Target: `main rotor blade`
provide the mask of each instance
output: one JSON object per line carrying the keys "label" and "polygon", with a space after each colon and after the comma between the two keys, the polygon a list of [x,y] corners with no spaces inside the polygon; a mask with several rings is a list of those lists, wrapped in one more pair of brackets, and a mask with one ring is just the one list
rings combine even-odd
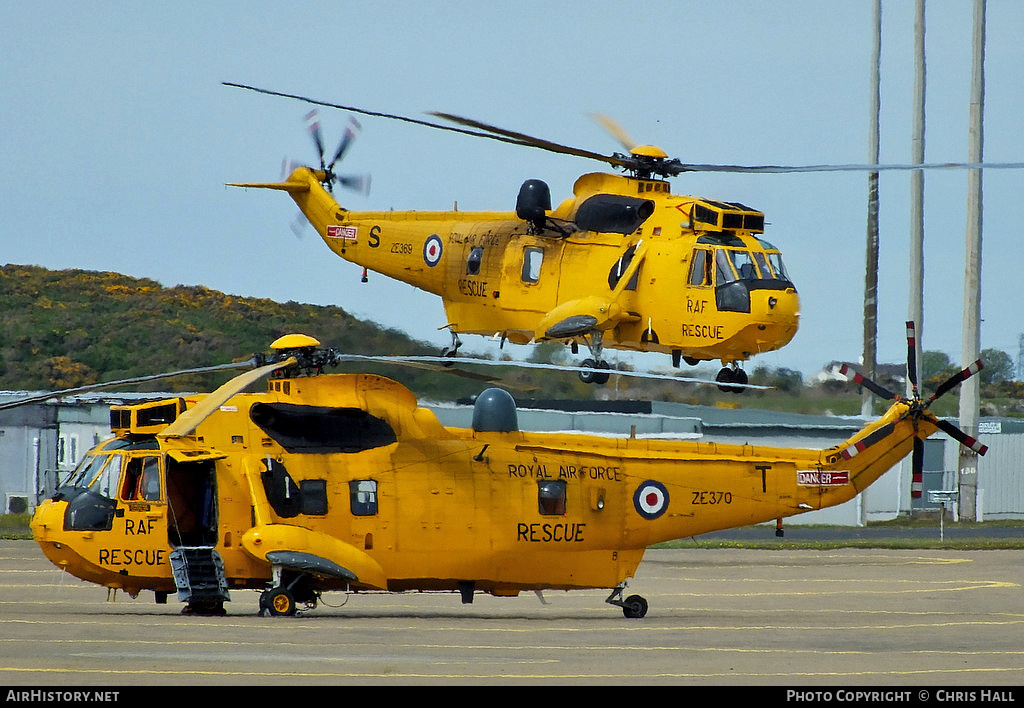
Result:
{"label": "main rotor blade", "polygon": [[911,494],[912,498],[921,498],[923,490],[923,472],[924,442],[920,438],[915,436],[913,441],[912,462],[912,477]]}
{"label": "main rotor blade", "polygon": [[[720,382],[703,379],[682,377],[665,374],[658,374],[646,372],[622,371],[615,369],[599,369],[532,362],[512,361],[499,361],[466,357],[416,356],[382,356],[343,354],[339,356],[339,361],[360,361],[384,363],[426,362],[448,364],[499,366],[517,368],[527,368],[578,373],[584,372],[592,374],[596,372],[627,377],[671,381],[679,383],[691,383],[720,386]],[[730,387],[760,390],[772,390],[771,386],[735,383],[730,385]]]}
{"label": "main rotor blade", "polygon": [[907,344],[908,348],[907,361],[908,378],[912,385],[913,397],[916,398],[918,391],[917,368],[917,356],[916,333],[915,323],[912,321],[906,321]]}
{"label": "main rotor blade", "polygon": [[724,165],[693,163],[680,163],[676,166],[677,172],[724,172],[747,173],[793,173],[853,171],[860,172],[901,171],[947,169],[1024,169],[1024,162],[985,163],[967,162],[946,162],[940,163],[846,164],[769,165]]}
{"label": "main rotor blade", "polygon": [[217,411],[223,403],[252,383],[278,369],[293,365],[298,362],[295,357],[289,357],[283,361],[270,364],[245,372],[233,378],[208,395],[195,406],[186,410],[173,422],[157,434],[162,437],[178,437],[188,435],[201,423],[213,413]]}
{"label": "main rotor blade", "polygon": [[592,112],[591,117],[597,122],[610,134],[619,141],[622,146],[628,151],[632,151],[638,144],[632,139],[618,122],[606,115]]}
{"label": "main rotor blade", "polygon": [[840,373],[851,378],[857,384],[866,388],[885,400],[901,400],[898,396],[849,367],[843,363],[840,368]]}
{"label": "main rotor blade", "polygon": [[938,418],[933,418],[932,422],[951,437],[980,455],[986,454],[988,447],[973,437],[965,433],[957,427],[948,422]]}
{"label": "main rotor blade", "polygon": [[840,451],[840,455],[845,459],[850,459],[861,452],[892,434],[895,427],[895,423],[890,422],[852,445]]}
{"label": "main rotor blade", "polygon": [[520,145],[526,145],[522,141],[506,138],[495,134],[478,132],[400,115],[362,109],[357,107],[328,102],[298,95],[269,90],[232,82],[222,82],[223,85],[253,91],[259,93],[297,100],[320,106],[334,108],[364,115],[390,119],[461,134],[497,140],[508,143]]}
{"label": "main rotor blade", "polygon": [[496,135],[511,139],[519,144],[535,147],[561,154],[566,154],[601,161],[619,167],[630,167],[634,166],[634,161],[622,159],[614,155],[604,155],[590,151],[563,145],[517,132],[504,129],[475,120],[440,112],[431,112],[432,115],[460,124],[480,129]]}
{"label": "main rotor blade", "polygon": [[245,362],[224,364],[181,370],[88,385],[35,395],[8,402],[0,403],[0,410],[7,409],[90,391],[100,390],[191,374],[209,373],[215,371],[253,367],[256,360],[251,359]]}
{"label": "main rotor blade", "polygon": [[983,361],[977,360],[972,364],[952,376],[940,385],[928,400],[926,406],[930,404],[960,383],[969,378],[983,368]]}
{"label": "main rotor blade", "polygon": [[[625,155],[607,155],[563,145],[477,121],[443,113],[433,113],[438,116],[479,130],[470,130],[409,117],[318,100],[308,97],[265,89],[238,83],[224,81],[223,85],[305,102],[315,105],[334,108],[364,115],[391,119],[441,130],[490,139],[517,145],[535,147],[553,152],[591,159],[627,169],[638,169],[638,162]],[[682,163],[677,158],[659,163],[655,172],[671,177],[686,172],[785,173],[852,171],[867,172],[946,169],[1024,169],[1024,162],[989,163],[961,162],[896,164],[742,165],[696,163]]]}

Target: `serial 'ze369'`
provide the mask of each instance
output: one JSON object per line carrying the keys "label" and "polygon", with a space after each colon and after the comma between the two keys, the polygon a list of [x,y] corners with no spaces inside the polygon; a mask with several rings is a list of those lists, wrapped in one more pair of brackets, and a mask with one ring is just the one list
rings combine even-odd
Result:
{"label": "serial 'ze369'", "polygon": [[[351,143],[355,131],[347,130],[332,160],[325,159],[318,120],[310,113],[311,131],[320,156],[320,167],[298,167],[280,183],[234,183],[234,186],[286,190],[331,250],[344,259],[441,297],[452,336],[451,355],[460,347],[459,333],[479,334],[518,344],[546,341],[567,342],[575,353],[582,343],[590,352],[580,376],[587,383],[604,383],[609,379],[603,348],[669,353],[675,366],[719,359],[724,364],[717,377],[725,391],[741,391],[748,378],[739,364],[759,353],[780,349],[798,332],[799,298],[778,250],[764,239],[765,214],[742,204],[671,194],[667,177],[691,170],[656,146],[628,144],[629,154],[598,155],[445,114],[435,114],[485,132],[455,131],[600,160],[625,169],[629,174],[588,173],[577,179],[571,196],[553,209],[548,184],[532,178],[521,184],[514,211],[353,211],[338,204],[331,191],[334,184],[363,186],[366,180],[336,175],[332,168]],[[453,127],[373,112],[377,115],[449,130]]]}
{"label": "serial 'ze369'", "polygon": [[[301,605],[312,609],[325,591],[451,591],[471,603],[476,592],[508,597],[530,590],[605,588],[627,617],[644,617],[648,603],[639,595],[622,595],[649,545],[662,541],[779,519],[848,501],[909,453],[918,459],[922,440],[940,428],[983,454],[984,446],[928,412],[926,404],[978,369],[966,369],[928,401],[898,397],[873,384],[873,390],[894,401],[888,412],[847,441],[827,450],[773,448],[520,430],[514,399],[502,389],[488,388],[476,400],[471,428],[447,428],[400,383],[377,375],[320,373],[345,357],[304,335],[286,335],[242,374],[212,393],[111,408],[112,438],[97,445],[57,492],[39,505],[31,522],[35,538],[52,563],[81,579],[135,595],[147,589],[162,603],[175,591],[189,612],[221,614],[233,590],[258,590],[261,614],[293,615]],[[262,377],[269,377],[265,393],[240,392]]]}

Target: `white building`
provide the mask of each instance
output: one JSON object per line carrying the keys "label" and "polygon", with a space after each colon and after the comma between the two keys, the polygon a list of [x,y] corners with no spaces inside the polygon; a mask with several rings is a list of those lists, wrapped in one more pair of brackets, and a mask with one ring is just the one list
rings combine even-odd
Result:
{"label": "white building", "polygon": [[[632,401],[519,401],[519,426],[525,430],[571,430],[624,435],[677,437],[742,444],[825,449],[844,441],[864,425],[861,417],[789,414],[753,409],[727,409],[662,402]],[[172,394],[106,394],[87,395],[0,411],[0,495],[6,512],[31,511],[39,500],[54,492],[59,482],[94,444],[111,436],[108,406],[165,397]],[[895,518],[915,510],[939,508],[928,497],[927,490],[956,490],[959,444],[940,433],[925,442],[924,497],[912,501],[910,493],[911,465],[909,457],[855,499],[840,506],[791,517],[786,524],[819,524],[853,526]],[[990,448],[987,455],[978,459],[978,520],[1024,519],[1024,477],[1020,474],[1024,452],[1024,420],[982,418],[980,440]],[[471,427],[472,405],[427,404],[447,427]],[[0,392],[0,402],[23,397],[26,393]]]}

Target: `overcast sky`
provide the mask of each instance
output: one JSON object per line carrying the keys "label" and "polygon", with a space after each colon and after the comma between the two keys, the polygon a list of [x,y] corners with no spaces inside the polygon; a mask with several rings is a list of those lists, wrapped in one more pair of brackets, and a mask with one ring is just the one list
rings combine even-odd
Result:
{"label": "overcast sky", "polygon": [[[284,157],[307,161],[315,155],[302,121],[308,105],[222,86],[229,80],[380,111],[424,117],[426,111],[445,111],[606,154],[621,148],[588,114],[608,113],[639,141],[656,144],[687,163],[867,163],[873,0],[738,0],[443,2],[62,2],[30,3],[0,0],[0,141],[0,240],[3,262],[121,272],[171,285],[198,284],[233,294],[338,306],[441,347],[449,342],[440,300],[377,276],[362,285],[359,268],[334,256],[309,228],[301,239],[290,230],[297,211],[285,194],[228,188],[224,182],[277,180]],[[750,204],[766,213],[766,238],[781,249],[802,300],[801,330],[788,347],[750,362],[813,372],[833,359],[857,360],[861,356],[867,174],[733,175],[704,173],[675,177],[672,192]],[[513,210],[518,186],[528,177],[547,180],[556,204],[569,195],[579,173],[605,169],[600,163],[378,119],[361,117],[362,132],[338,171],[373,174],[371,194],[337,193],[350,209]],[[925,309],[921,344],[960,361],[967,174],[943,171],[925,177]],[[971,60],[971,0],[927,0],[926,162],[967,160]],[[985,172],[981,348],[1000,348],[1015,358],[1024,323],[1021,290],[1021,171]],[[987,0],[985,160],[1023,161],[1024,2]],[[908,307],[909,173],[884,173],[881,178],[880,361],[903,361]],[[911,160],[914,2],[883,0],[881,163]],[[332,145],[348,122],[346,113],[320,111],[325,136]],[[468,338],[467,350],[496,351],[488,339]],[[668,357],[648,354],[639,361],[664,368]]]}

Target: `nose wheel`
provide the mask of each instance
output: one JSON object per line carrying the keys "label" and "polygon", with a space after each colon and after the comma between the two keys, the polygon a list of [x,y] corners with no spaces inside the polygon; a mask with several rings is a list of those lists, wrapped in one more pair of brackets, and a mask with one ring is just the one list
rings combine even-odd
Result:
{"label": "nose wheel", "polygon": [[307,609],[314,609],[317,605],[319,594],[313,589],[311,576],[305,573],[275,569],[273,585],[261,593],[259,603],[259,615],[265,617],[279,617],[294,616],[298,611],[298,603],[303,603]]}
{"label": "nose wheel", "polygon": [[292,616],[296,614],[297,608],[295,600],[291,593],[288,589],[281,587],[278,587],[267,590],[261,594],[260,601],[260,616],[267,616],[278,617],[285,616]]}

